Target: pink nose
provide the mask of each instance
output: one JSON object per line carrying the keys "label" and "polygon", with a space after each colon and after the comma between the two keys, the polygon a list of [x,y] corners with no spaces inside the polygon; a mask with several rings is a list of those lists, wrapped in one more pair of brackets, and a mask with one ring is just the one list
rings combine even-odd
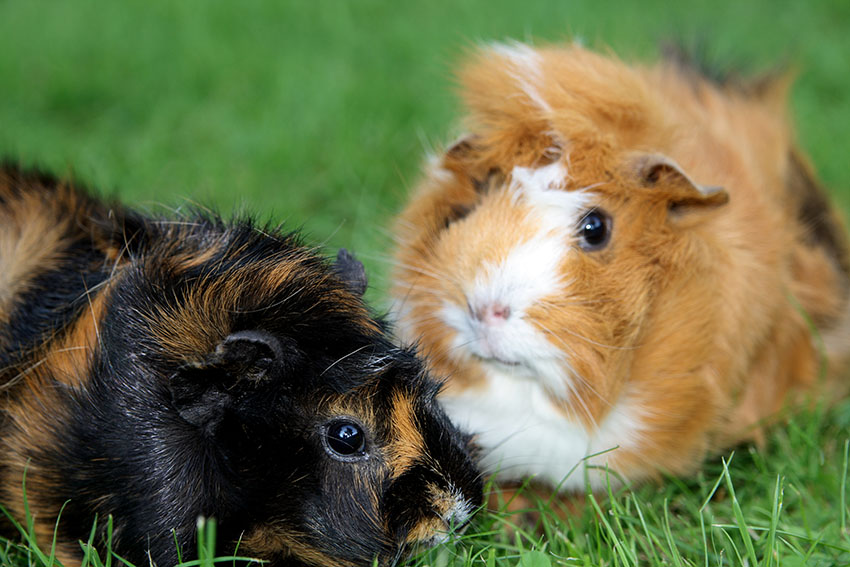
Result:
{"label": "pink nose", "polygon": [[491,303],[475,310],[474,315],[479,321],[490,324],[498,324],[508,319],[511,314],[511,310],[509,306],[498,303]]}

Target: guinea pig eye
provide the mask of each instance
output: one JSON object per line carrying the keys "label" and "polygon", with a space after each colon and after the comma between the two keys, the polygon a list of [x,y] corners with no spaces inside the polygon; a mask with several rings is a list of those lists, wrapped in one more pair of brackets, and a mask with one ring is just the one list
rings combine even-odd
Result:
{"label": "guinea pig eye", "polygon": [[591,251],[600,249],[606,246],[610,238],[610,229],[611,219],[605,212],[599,209],[594,209],[585,214],[579,224],[578,229],[579,246],[583,249]]}
{"label": "guinea pig eye", "polygon": [[329,455],[334,458],[339,460],[348,461],[357,460],[365,455],[365,435],[362,426],[351,420],[341,419],[329,423],[324,429],[323,439],[325,448]]}

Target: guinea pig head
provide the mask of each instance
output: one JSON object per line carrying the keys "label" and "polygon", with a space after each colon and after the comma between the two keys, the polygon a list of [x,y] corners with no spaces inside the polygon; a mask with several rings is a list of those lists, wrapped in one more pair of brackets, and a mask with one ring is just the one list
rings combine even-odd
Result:
{"label": "guinea pig head", "polygon": [[[664,267],[688,253],[687,240],[677,237],[699,225],[700,213],[725,203],[729,196],[720,188],[699,186],[673,161],[661,155],[628,153],[590,173],[570,168],[565,156],[541,165],[515,165],[506,172],[491,170],[484,181],[465,178],[446,168],[428,180],[431,185],[402,217],[401,229],[406,245],[400,248],[395,293],[400,305],[400,321],[409,336],[418,340],[440,370],[451,375],[463,364],[490,366],[542,381],[552,393],[566,397],[571,388],[581,392],[583,400],[595,397],[586,389],[603,388],[599,395],[615,386],[604,384],[607,377],[617,376],[616,365],[639,340],[641,323],[654,296],[653,291]],[[423,200],[437,212],[423,213]],[[474,382],[475,373],[465,377]]]}
{"label": "guinea pig head", "polygon": [[[471,452],[470,439],[452,425],[435,399],[439,387],[411,351],[393,346],[359,299],[366,282],[355,260],[343,253],[333,269],[300,252],[259,264],[247,264],[216,275],[219,265],[214,260],[175,278],[173,273],[165,278],[149,269],[143,284],[168,290],[151,300],[158,314],[139,317],[147,308],[129,312],[136,324],[124,321],[120,328],[148,328],[145,339],[159,344],[147,358],[145,368],[164,377],[165,397],[175,413],[155,419],[167,432],[159,433],[180,456],[161,457],[173,474],[159,499],[193,503],[193,513],[217,518],[219,542],[239,543],[238,554],[285,565],[391,565],[413,544],[433,544],[467,522],[482,500],[482,486]],[[192,537],[190,526],[178,532],[179,537]],[[115,329],[104,329],[107,338]]]}
{"label": "guinea pig head", "polygon": [[[436,372],[450,376],[445,399],[449,414],[477,433],[485,453],[485,467],[515,479],[534,473],[557,485],[586,455],[630,443],[643,408],[628,380],[637,371],[635,355],[648,340],[662,345],[677,332],[684,312],[696,336],[693,351],[706,354],[698,342],[712,324],[701,310],[711,310],[713,256],[710,218],[729,198],[723,188],[704,186],[664,154],[633,149],[652,145],[652,137],[638,144],[640,112],[606,100],[607,107],[592,106],[583,91],[594,88],[578,79],[568,87],[547,83],[548,74],[533,71],[536,64],[545,65],[545,57],[517,48],[498,63],[482,62],[464,76],[471,113],[470,134],[427,165],[425,177],[399,219],[394,289],[398,324],[405,339],[415,341]],[[529,415],[551,416],[551,436],[522,434]],[[687,355],[667,356],[659,350],[657,364],[678,361],[685,369]],[[548,455],[557,455],[558,465],[544,464]],[[602,84],[598,98],[614,96]],[[664,327],[665,318],[676,323],[676,329]]]}

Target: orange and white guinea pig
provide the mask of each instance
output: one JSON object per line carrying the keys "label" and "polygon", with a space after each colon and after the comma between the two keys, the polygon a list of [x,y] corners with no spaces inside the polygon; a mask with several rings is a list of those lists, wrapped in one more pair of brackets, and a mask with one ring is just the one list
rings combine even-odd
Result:
{"label": "orange and white guinea pig", "polygon": [[504,482],[531,477],[564,491],[606,485],[608,468],[629,481],[694,471],[708,453],[762,436],[762,426],[788,403],[844,393],[850,356],[850,274],[845,228],[822,190],[806,157],[796,147],[786,113],[787,79],[753,81],[711,80],[683,59],[669,59],[652,66],[631,66],[576,46],[534,48],[521,44],[498,44],[479,50],[459,74],[467,112],[462,139],[427,164],[423,178],[399,218],[392,291],[398,328],[404,340],[415,341],[433,369],[449,379],[442,399],[451,417],[478,436],[486,468]]}

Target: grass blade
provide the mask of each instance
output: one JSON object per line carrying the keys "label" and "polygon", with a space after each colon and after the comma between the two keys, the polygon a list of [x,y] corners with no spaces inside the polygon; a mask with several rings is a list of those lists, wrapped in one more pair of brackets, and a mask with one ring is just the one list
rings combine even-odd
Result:
{"label": "grass blade", "polygon": [[754,566],[758,565],[753,543],[740,503],[737,499],[728,466],[728,462],[722,458],[723,470],[726,480],[726,485],[730,495],[732,504],[733,511],[739,531],[744,543],[750,565]]}

